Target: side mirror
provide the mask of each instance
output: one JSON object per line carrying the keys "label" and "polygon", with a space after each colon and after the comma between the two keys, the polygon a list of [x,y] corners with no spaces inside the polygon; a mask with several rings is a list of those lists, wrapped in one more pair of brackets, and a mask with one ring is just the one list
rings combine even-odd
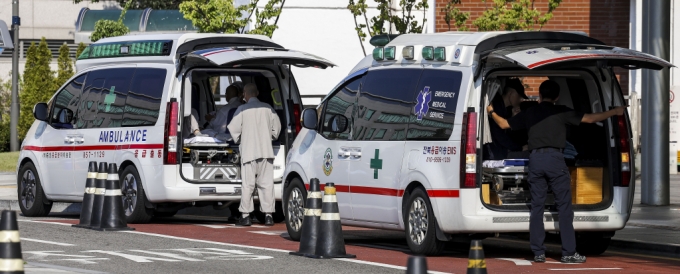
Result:
{"label": "side mirror", "polygon": [[302,120],[302,126],[307,129],[316,129],[316,128],[318,124],[318,116],[316,110],[312,108],[308,108],[303,110],[301,118]]}
{"label": "side mirror", "polygon": [[345,116],[341,115],[334,115],[329,119],[329,124],[331,132],[336,133],[341,133],[347,130],[348,126],[348,120]]}
{"label": "side mirror", "polygon": [[65,108],[60,111],[58,117],[58,122],[62,124],[70,124],[73,118],[73,111],[69,109]]}
{"label": "side mirror", "polygon": [[37,103],[34,107],[33,111],[34,117],[36,120],[43,121],[47,121],[48,119],[49,113],[48,108],[46,103]]}

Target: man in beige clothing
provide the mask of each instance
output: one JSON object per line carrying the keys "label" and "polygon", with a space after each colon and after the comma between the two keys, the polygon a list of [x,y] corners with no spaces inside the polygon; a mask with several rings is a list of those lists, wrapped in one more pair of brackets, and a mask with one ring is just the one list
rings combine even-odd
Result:
{"label": "man in beige clothing", "polygon": [[265,213],[265,225],[270,226],[274,224],[272,214],[275,210],[275,201],[273,179],[273,161],[275,157],[271,141],[278,139],[281,127],[279,118],[273,108],[257,99],[259,92],[255,84],[249,82],[244,88],[245,104],[238,107],[231,122],[227,126],[235,143],[239,144],[241,156],[242,195],[239,210],[242,216],[237,225],[247,226],[251,225],[249,214],[254,211],[253,200],[253,189],[257,186],[261,212]]}

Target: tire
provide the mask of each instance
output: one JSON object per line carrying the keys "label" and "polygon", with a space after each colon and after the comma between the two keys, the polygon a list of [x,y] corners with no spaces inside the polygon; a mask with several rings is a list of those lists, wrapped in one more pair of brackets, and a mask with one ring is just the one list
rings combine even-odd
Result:
{"label": "tire", "polygon": [[172,217],[177,214],[178,211],[162,212],[158,211],[154,211],[153,217]]}
{"label": "tire", "polygon": [[20,209],[23,215],[29,217],[42,217],[46,216],[50,213],[52,206],[52,201],[47,200],[42,187],[38,173],[35,168],[34,163],[29,162],[21,167],[17,177],[17,192]]}
{"label": "tire", "polygon": [[436,223],[431,204],[425,191],[421,188],[416,188],[409,197],[404,215],[405,232],[406,240],[411,251],[417,254],[428,255],[439,255],[445,246],[445,242],[439,241],[436,237]]}
{"label": "tire", "polygon": [[598,233],[581,233],[577,234],[577,253],[584,255],[601,255],[607,250],[609,245],[611,241],[611,237],[605,237],[603,233]]}
{"label": "tire", "polygon": [[299,241],[301,237],[302,222],[304,217],[304,206],[306,201],[307,193],[305,186],[299,178],[293,178],[290,183],[289,186],[285,189],[283,199],[282,199],[284,218],[289,236],[293,241]]}
{"label": "tire", "polygon": [[121,189],[122,193],[123,205],[125,212],[127,223],[148,223],[151,219],[153,215],[153,209],[148,208],[144,205],[148,203],[138,171],[134,166],[130,165],[125,168],[120,174]]}

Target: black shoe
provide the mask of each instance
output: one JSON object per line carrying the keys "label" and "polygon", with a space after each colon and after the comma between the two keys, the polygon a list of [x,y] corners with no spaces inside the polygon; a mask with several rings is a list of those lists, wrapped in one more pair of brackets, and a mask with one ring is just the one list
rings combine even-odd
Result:
{"label": "black shoe", "polygon": [[252,224],[250,216],[245,218],[241,217],[237,223],[235,224],[238,226],[251,226]]}
{"label": "black shoe", "polygon": [[274,224],[273,217],[269,214],[265,216],[265,221],[264,225],[267,226],[273,226]]}
{"label": "black shoe", "polygon": [[534,257],[534,262],[541,263],[542,263],[546,262],[546,258],[545,254],[540,254],[542,255],[538,255]]}
{"label": "black shoe", "polygon": [[561,262],[564,263],[585,263],[586,261],[586,257],[581,255],[576,252],[574,255],[568,256],[562,256],[561,258]]}

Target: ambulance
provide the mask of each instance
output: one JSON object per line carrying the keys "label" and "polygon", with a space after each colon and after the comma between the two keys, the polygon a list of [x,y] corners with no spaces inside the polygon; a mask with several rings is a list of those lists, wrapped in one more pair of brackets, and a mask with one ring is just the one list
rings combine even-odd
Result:
{"label": "ambulance", "polygon": [[[607,45],[582,33],[568,32],[449,32],[433,34],[380,35],[372,38],[373,53],[365,58],[332,90],[315,109],[305,109],[302,114],[302,129],[287,155],[282,195],[288,233],[295,240],[299,239],[309,179],[318,178],[322,183],[333,182],[336,188],[341,220],[344,225],[403,231],[409,247],[414,253],[431,255],[439,253],[446,242],[459,235],[475,234],[479,236],[529,232],[530,198],[527,179],[527,157],[508,159],[492,159],[488,157],[488,147],[493,144],[485,109],[496,96],[501,96],[506,80],[515,78],[536,91],[541,82],[549,79],[558,83],[561,91],[557,103],[585,113],[601,112],[616,106],[626,105],[616,73],[626,73],[626,69],[663,69],[673,65],[659,58],[632,50]],[[600,254],[606,250],[614,233],[624,227],[630,216],[635,186],[630,121],[626,114],[595,124],[584,124],[569,127],[564,157],[571,174],[572,198],[579,253]],[[549,192],[545,207],[544,225],[549,234],[559,230],[553,194]],[[521,104],[530,106],[538,102],[527,100]]]}
{"label": "ambulance", "polygon": [[[191,206],[210,206],[217,209],[235,208],[241,196],[240,156],[237,146],[226,132],[205,133],[209,125],[209,115],[224,106],[218,103],[226,87],[239,81],[241,85],[254,83],[260,92],[259,100],[272,106],[280,118],[282,129],[278,139],[273,141],[275,156],[273,174],[279,201],[285,157],[301,128],[300,119],[302,102],[291,66],[324,69],[335,64],[323,58],[302,52],[286,49],[265,36],[257,35],[201,34],[180,34],[129,35],[103,39],[88,46],[76,60],[77,73],[62,86],[48,102],[34,105],[35,120],[23,141],[17,167],[18,198],[22,214],[31,217],[48,215],[54,202],[82,202],[90,161],[116,163],[122,187],[122,197],[127,221],[131,223],[148,222],[151,218],[172,216],[180,209]],[[192,118],[200,126],[201,134],[193,134],[190,126]],[[275,221],[283,221],[282,206],[278,203]],[[265,219],[261,212],[255,216]]]}

